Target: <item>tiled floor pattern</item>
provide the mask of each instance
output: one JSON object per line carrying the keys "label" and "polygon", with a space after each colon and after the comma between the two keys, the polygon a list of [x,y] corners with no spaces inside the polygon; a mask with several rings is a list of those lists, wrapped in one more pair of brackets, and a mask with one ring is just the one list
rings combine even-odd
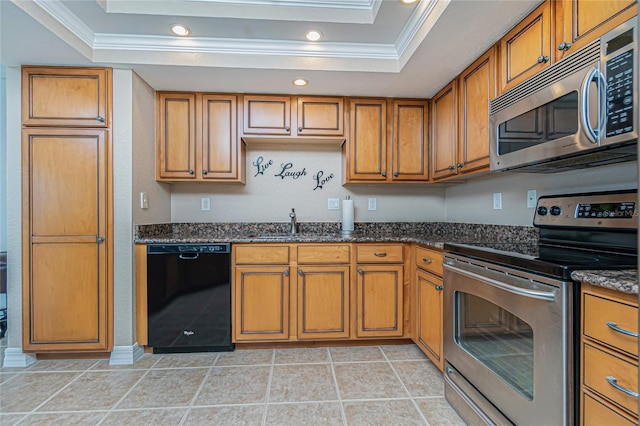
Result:
{"label": "tiled floor pattern", "polygon": [[443,376],[414,345],[260,350],[242,350],[226,353],[146,355],[133,366],[109,366],[107,360],[42,360],[25,369],[7,368],[0,369],[0,425],[94,425],[392,425],[464,425],[462,421],[443,398]]}

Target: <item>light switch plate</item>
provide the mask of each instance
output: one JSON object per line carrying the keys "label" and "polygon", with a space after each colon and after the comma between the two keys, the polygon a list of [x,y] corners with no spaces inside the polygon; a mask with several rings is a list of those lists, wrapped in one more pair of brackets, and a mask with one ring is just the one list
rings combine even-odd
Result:
{"label": "light switch plate", "polygon": [[368,209],[369,211],[373,211],[377,210],[377,198],[368,198]]}
{"label": "light switch plate", "polygon": [[202,197],[201,200],[201,211],[210,211],[210,198],[208,197]]}
{"label": "light switch plate", "polygon": [[146,192],[141,192],[140,195],[140,208],[143,209],[148,209],[148,196]]}
{"label": "light switch plate", "polygon": [[502,208],[502,193],[498,192],[499,193],[493,193],[493,209],[496,210],[501,210]]}
{"label": "light switch plate", "polygon": [[340,203],[338,198],[328,198],[328,210],[340,210]]}
{"label": "light switch plate", "polygon": [[537,190],[528,190],[527,193],[527,208],[535,208],[537,203]]}

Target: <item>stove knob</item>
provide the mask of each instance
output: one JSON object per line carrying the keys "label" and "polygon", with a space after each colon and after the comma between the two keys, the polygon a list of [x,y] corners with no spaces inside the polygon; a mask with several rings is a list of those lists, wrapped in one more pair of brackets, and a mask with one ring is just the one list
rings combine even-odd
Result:
{"label": "stove knob", "polygon": [[550,209],[550,214],[554,216],[556,216],[560,215],[562,211],[560,207],[558,206],[552,206]]}
{"label": "stove knob", "polygon": [[541,207],[538,207],[537,212],[538,215],[543,216],[547,215],[548,211],[547,207],[543,206],[539,206]]}

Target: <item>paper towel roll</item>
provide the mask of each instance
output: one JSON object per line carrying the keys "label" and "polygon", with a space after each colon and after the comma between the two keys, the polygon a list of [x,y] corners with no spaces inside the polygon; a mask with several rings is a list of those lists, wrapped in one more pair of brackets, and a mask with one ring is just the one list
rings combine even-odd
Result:
{"label": "paper towel roll", "polygon": [[343,200],[342,205],[342,231],[354,231],[354,204],[353,200],[349,199],[347,200]]}

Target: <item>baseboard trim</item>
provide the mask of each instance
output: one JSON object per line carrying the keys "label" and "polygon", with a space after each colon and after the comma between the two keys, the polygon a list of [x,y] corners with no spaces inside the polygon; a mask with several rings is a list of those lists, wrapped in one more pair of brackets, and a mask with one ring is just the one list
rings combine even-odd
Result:
{"label": "baseboard trim", "polygon": [[16,367],[20,368],[27,367],[35,363],[37,360],[35,355],[31,354],[24,353],[21,348],[6,348],[4,352],[4,357],[3,368]]}
{"label": "baseboard trim", "polygon": [[131,365],[138,361],[144,354],[144,350],[136,343],[130,346],[114,346],[110,356],[109,365]]}

